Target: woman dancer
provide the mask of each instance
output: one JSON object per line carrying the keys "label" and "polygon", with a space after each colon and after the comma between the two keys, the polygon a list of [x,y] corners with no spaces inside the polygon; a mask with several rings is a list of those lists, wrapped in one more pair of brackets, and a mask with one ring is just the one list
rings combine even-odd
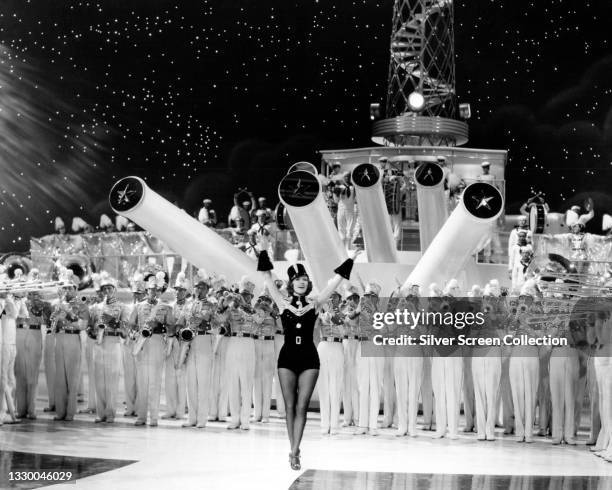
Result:
{"label": "woman dancer", "polygon": [[349,279],[353,264],[351,257],[333,271],[337,273],[324,290],[315,296],[309,297],[312,287],[312,283],[303,265],[297,264],[289,267],[287,288],[289,296],[286,300],[277,290],[272,279],[271,271],[273,267],[264,246],[259,255],[258,270],[264,272],[264,280],[273,300],[278,306],[285,335],[285,341],[280,353],[278,363],[278,375],[285,404],[287,429],[291,448],[289,456],[291,469],[296,470],[301,469],[299,449],[306,421],[308,405],[318,377],[320,364],[316,347],[313,341],[313,330],[320,311],[335,289],[339,286],[343,279]]}

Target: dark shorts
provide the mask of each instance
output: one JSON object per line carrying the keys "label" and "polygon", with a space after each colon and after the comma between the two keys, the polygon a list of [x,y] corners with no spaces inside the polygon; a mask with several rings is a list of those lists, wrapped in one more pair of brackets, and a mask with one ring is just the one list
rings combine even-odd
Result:
{"label": "dark shorts", "polygon": [[320,363],[318,353],[314,343],[309,345],[292,346],[290,347],[285,344],[283,345],[279,354],[278,365],[277,367],[291,370],[297,375],[301,374],[303,371],[311,369],[320,369]]}

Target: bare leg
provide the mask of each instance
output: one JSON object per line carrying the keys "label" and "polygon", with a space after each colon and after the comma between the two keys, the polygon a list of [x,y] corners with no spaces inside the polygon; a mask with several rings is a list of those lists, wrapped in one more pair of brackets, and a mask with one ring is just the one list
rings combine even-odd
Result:
{"label": "bare leg", "polygon": [[293,451],[294,439],[294,421],[296,413],[295,410],[295,403],[297,392],[297,375],[291,370],[284,368],[278,368],[278,377],[285,405],[286,417],[286,422],[290,445]]}
{"label": "bare leg", "polygon": [[308,369],[300,374],[298,380],[298,384],[297,403],[295,409],[294,432],[292,448],[292,453],[299,456],[299,448],[303,434],[307,416],[307,410],[319,373],[319,369]]}

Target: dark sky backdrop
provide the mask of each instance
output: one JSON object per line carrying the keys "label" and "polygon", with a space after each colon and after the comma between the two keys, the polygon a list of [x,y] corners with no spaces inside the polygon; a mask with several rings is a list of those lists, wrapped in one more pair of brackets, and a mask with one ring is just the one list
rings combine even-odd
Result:
{"label": "dark sky backdrop", "polygon": [[[114,179],[130,174],[146,176],[150,186],[192,212],[204,197],[212,197],[223,216],[230,206],[232,190],[244,185],[275,200],[275,187],[286,166],[299,160],[318,162],[317,149],[370,146],[369,102],[385,100],[392,1],[236,0],[211,1],[119,0],[94,2],[4,0],[0,10],[0,251],[27,248],[27,238],[50,232],[52,218],[60,213],[68,224],[78,214],[97,225],[100,213],[109,211],[106,198]],[[455,4],[457,63],[457,91],[461,100],[472,104],[469,147],[509,149],[507,212],[515,212],[532,188],[545,191],[553,209],[561,210],[591,194],[599,211],[612,211],[612,59],[608,21],[612,9],[609,0],[578,2],[564,0],[512,1],[474,0]]]}

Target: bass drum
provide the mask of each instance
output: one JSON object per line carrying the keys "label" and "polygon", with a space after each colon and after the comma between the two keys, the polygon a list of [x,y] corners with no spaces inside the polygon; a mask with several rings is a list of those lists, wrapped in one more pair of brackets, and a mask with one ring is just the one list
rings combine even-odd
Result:
{"label": "bass drum", "polygon": [[6,273],[10,279],[15,278],[15,273],[16,269],[21,269],[23,272],[23,278],[26,279],[28,275],[32,268],[32,261],[26,256],[14,254],[9,254],[4,256],[1,261],[2,265],[6,267]]}
{"label": "bass drum", "polygon": [[293,229],[289,215],[289,214],[285,206],[280,202],[279,202],[274,211],[274,213],[278,229],[282,231],[292,230]]}
{"label": "bass drum", "polygon": [[536,204],[531,206],[530,210],[529,223],[529,227],[532,234],[540,234],[545,233],[546,226],[547,216],[546,210],[542,204]]}
{"label": "bass drum", "polygon": [[400,191],[401,185],[400,179],[394,179],[390,180],[386,180],[383,184],[383,189],[386,206],[389,214],[399,214],[401,211],[401,195]]}

